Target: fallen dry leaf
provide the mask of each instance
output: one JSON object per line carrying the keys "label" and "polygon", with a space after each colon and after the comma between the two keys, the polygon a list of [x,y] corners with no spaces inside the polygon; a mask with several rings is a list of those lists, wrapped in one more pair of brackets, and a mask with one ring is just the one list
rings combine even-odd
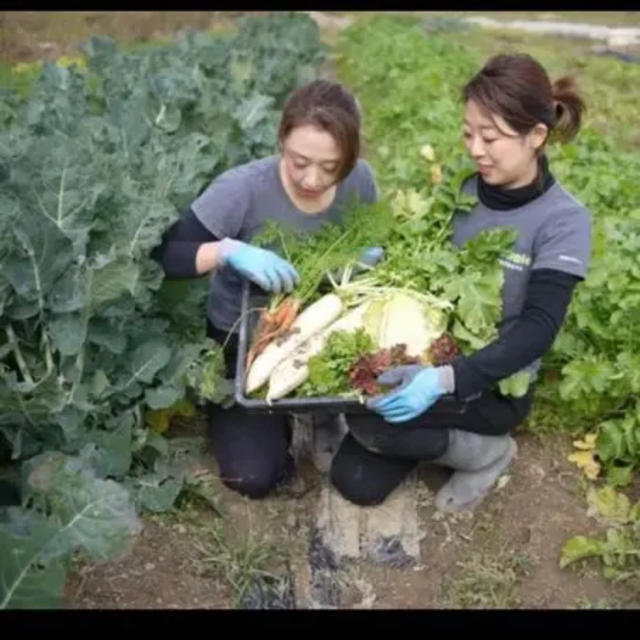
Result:
{"label": "fallen dry leaf", "polygon": [[499,479],[497,483],[496,490],[498,491],[502,489],[507,485],[510,480],[510,475],[502,475]]}
{"label": "fallen dry leaf", "polygon": [[594,450],[596,446],[597,433],[591,433],[585,435],[583,440],[577,440],[573,442],[574,447],[581,450]]}
{"label": "fallen dry leaf", "polygon": [[568,461],[575,463],[578,467],[582,469],[588,479],[594,480],[598,478],[601,468],[600,463],[596,460],[594,451],[586,450],[575,452],[568,456]]}

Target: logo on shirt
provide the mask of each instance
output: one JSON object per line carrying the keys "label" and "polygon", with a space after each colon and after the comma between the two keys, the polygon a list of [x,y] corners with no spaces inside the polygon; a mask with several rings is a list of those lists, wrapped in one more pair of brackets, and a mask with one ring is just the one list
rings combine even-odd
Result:
{"label": "logo on shirt", "polygon": [[562,255],[559,256],[559,260],[560,260],[577,264],[583,264],[581,259],[580,261],[580,259],[562,254]]}
{"label": "logo on shirt", "polygon": [[519,271],[523,271],[525,267],[529,267],[532,261],[530,256],[524,253],[512,252],[508,252],[498,261],[506,268]]}

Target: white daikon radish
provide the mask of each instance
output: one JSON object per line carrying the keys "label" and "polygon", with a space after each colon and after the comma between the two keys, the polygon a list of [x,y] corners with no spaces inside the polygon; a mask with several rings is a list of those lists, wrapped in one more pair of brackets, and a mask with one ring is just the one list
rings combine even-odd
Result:
{"label": "white daikon radish", "polygon": [[269,387],[266,399],[270,401],[284,397],[304,382],[308,377],[309,373],[308,362],[310,358],[320,352],[326,343],[329,336],[336,331],[354,331],[363,326],[363,319],[370,302],[365,302],[341,317],[319,333],[310,338],[288,357],[279,363],[273,370],[269,379]]}
{"label": "white daikon radish", "polygon": [[324,296],[306,308],[295,320],[286,334],[274,340],[257,356],[249,370],[246,383],[246,393],[251,393],[261,387],[268,379],[274,368],[284,359],[296,350],[301,344],[336,320],[343,309],[343,303],[337,295],[331,293]]}

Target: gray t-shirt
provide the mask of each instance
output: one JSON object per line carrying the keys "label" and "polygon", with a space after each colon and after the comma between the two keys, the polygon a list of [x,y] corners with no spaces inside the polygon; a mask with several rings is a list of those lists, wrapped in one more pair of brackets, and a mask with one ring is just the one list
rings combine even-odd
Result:
{"label": "gray t-shirt", "polygon": [[[528,281],[531,271],[544,268],[560,270],[582,278],[586,276],[591,253],[591,213],[556,181],[543,195],[520,207],[504,211],[489,209],[480,202],[468,213],[458,213],[454,218],[453,242],[459,247],[467,240],[485,229],[508,225],[516,228],[519,232],[513,252],[501,259],[504,275],[504,282],[502,294],[503,306],[503,317],[497,328],[500,334],[507,330],[517,319],[523,309]],[[476,196],[477,177],[472,177],[464,186],[464,192]],[[540,358],[525,368],[535,380],[540,364]]]}
{"label": "gray t-shirt", "polygon": [[[344,206],[355,196],[361,203],[371,203],[377,200],[379,195],[373,170],[365,160],[359,159],[353,170],[337,187],[334,199],[328,208],[316,214],[305,213],[295,206],[284,190],[279,173],[279,156],[274,155],[235,167],[217,176],[208,187],[190,206],[201,223],[219,239],[229,237],[249,243],[269,219],[312,233],[326,221],[341,224]],[[242,278],[229,266],[213,271],[211,281],[208,304],[208,316],[213,325],[222,330],[239,329],[233,326],[240,314]]]}

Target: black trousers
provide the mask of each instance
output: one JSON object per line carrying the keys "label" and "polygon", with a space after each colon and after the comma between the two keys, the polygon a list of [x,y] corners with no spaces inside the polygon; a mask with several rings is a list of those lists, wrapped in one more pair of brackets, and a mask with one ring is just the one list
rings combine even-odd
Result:
{"label": "black trousers", "polygon": [[[434,460],[443,455],[448,446],[450,429],[460,429],[492,435],[500,435],[510,432],[525,419],[531,408],[531,392],[521,399],[506,398],[489,390],[476,400],[466,403],[437,402],[431,409],[415,419],[399,424],[391,424],[375,413],[351,414],[345,416],[350,430],[342,442],[333,461],[330,476],[332,482],[347,499],[362,505],[379,504],[422,461]],[[291,426],[287,416],[275,414],[254,414],[237,405],[226,409],[210,403],[208,407],[210,445],[220,470],[222,480],[228,487],[252,498],[261,498],[268,494],[285,475],[287,467],[291,462],[288,451],[291,440]],[[227,377],[235,376],[237,352],[237,335],[231,335],[224,351]],[[207,334],[222,345],[227,338],[227,333],[215,328],[208,321]]]}
{"label": "black trousers", "polygon": [[525,397],[518,399],[504,397],[495,392],[487,391],[477,399],[466,403],[457,402],[447,403],[440,401],[425,413],[412,420],[402,423],[388,423],[379,415],[372,413],[348,416],[349,431],[334,458],[331,470],[331,481],[344,497],[362,506],[379,504],[423,461],[435,460],[445,453],[449,444],[449,431],[454,428],[489,435],[501,435],[511,432],[525,419],[531,408],[531,390]]}
{"label": "black trousers", "polygon": [[[222,481],[227,487],[251,498],[263,498],[285,477],[288,465],[292,462],[288,454],[291,437],[291,427],[287,415],[253,414],[237,404],[225,410],[222,406],[209,403],[207,409],[209,427],[208,432],[211,450],[218,464]],[[224,351],[227,377],[235,377],[237,352],[237,333],[230,336]],[[216,328],[208,320],[207,335],[222,345],[227,338],[227,333]]]}

